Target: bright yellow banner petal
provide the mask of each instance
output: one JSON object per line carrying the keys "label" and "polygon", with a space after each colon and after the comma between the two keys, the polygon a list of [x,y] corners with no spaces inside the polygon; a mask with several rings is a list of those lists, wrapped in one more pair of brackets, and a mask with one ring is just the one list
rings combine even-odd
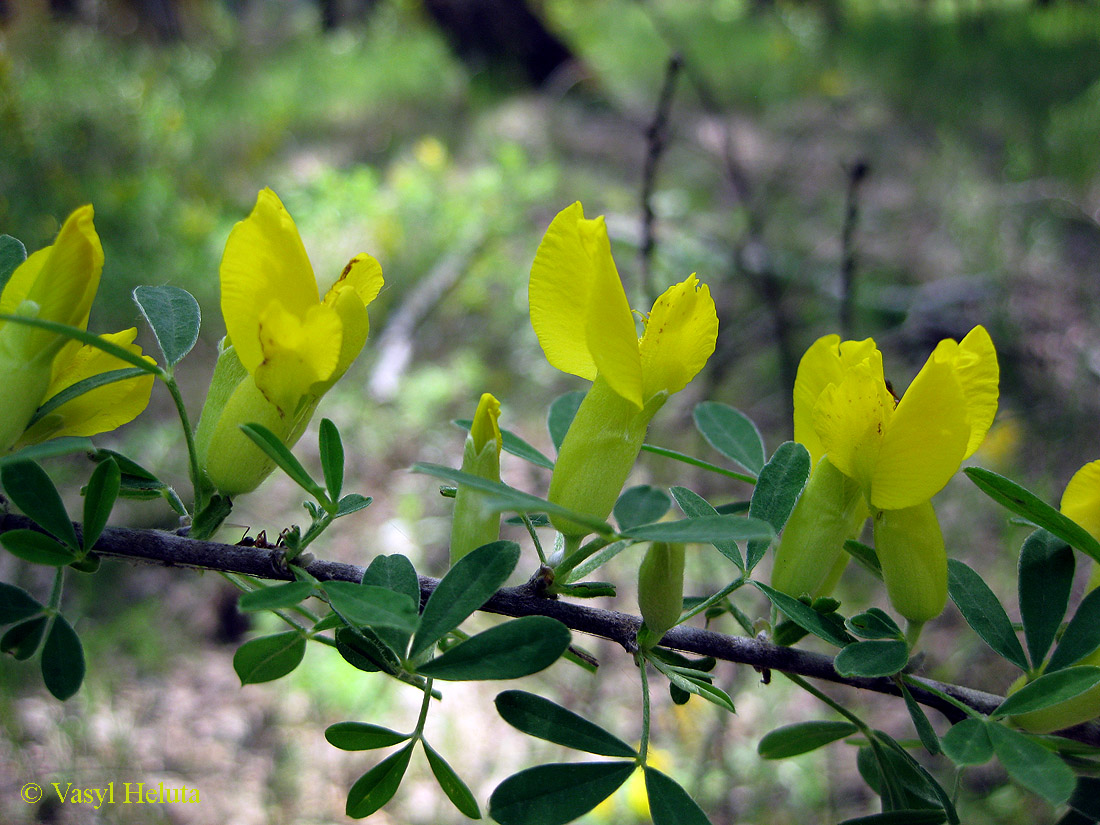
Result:
{"label": "bright yellow banner petal", "polygon": [[311,308],[303,319],[287,311],[280,302],[270,305],[259,317],[259,339],[262,349],[263,362],[252,372],[256,385],[268,400],[277,407],[284,416],[295,416],[303,397],[319,395],[322,391],[319,386],[329,381],[338,366],[342,343],[342,326],[340,316],[332,307],[318,303]]}
{"label": "bright yellow banner petal", "polygon": [[[531,323],[549,363],[560,370],[590,380],[595,379],[596,365],[588,348],[586,325],[591,292],[601,266],[592,257],[593,253],[607,256],[602,268],[615,267],[610,260],[610,248],[602,218],[592,221],[584,219],[582,205],[578,202],[562,210],[552,221],[539,246],[532,266],[529,287],[529,296]],[[582,226],[591,236],[593,226],[603,234],[604,244],[587,244],[582,236]]]}
{"label": "bright yellow banner petal", "polygon": [[[65,222],[53,244],[32,254],[13,272],[0,297],[0,313],[14,313],[24,301],[33,301],[38,308],[36,317],[85,328],[91,304],[97,290],[104,259],[102,248],[93,224],[93,208],[89,205],[75,210]],[[35,349],[48,346],[56,338],[53,333],[36,330],[27,335],[25,357],[32,357]]]}
{"label": "bright yellow banner petal", "polygon": [[820,394],[814,408],[814,427],[829,460],[837,469],[859,483],[865,495],[869,493],[886,423],[893,410],[893,400],[881,379],[868,360],[856,364],[847,370],[840,384],[829,384]]}
{"label": "bright yellow banner petal", "polygon": [[671,394],[683,389],[703,367],[714,351],[718,330],[718,322],[714,302],[706,285],[700,285],[694,274],[683,282],[669,288],[655,303],[647,321],[645,332],[639,344],[643,383],[643,396],[646,400],[662,390]]}
{"label": "bright yellow banner petal", "polygon": [[[20,440],[21,445],[34,444],[48,439],[66,436],[89,436],[112,430],[132,420],[147,407],[154,379],[151,374],[104,385],[81,395],[58,407],[28,429]],[[72,341],[59,352],[54,361],[52,378],[45,401],[78,382],[106,372],[127,368],[131,365],[95,347]],[[133,343],[137,333],[136,327],[116,333],[101,335],[101,339],[122,347],[136,355],[141,355],[141,348]],[[153,359],[145,355],[145,360],[154,363]]]}
{"label": "bright yellow banner petal", "polygon": [[1061,511],[1088,531],[1094,537],[1100,540],[1100,461],[1093,461],[1078,470],[1067,485],[1061,500]]}
{"label": "bright yellow banner petal", "polygon": [[369,318],[366,307],[378,294],[383,284],[382,271],[377,261],[369,255],[361,254],[348,263],[340,277],[325,296],[323,303],[333,309],[339,317],[342,328],[341,346],[336,366],[328,380],[315,389],[318,395],[322,394],[343,375],[360,353],[369,333]]}
{"label": "bright yellow banner petal", "polygon": [[871,338],[860,341],[841,341],[838,335],[833,334],[818,339],[805,353],[799,364],[794,389],[794,439],[806,446],[811,456],[812,466],[816,466],[824,450],[813,424],[814,408],[818,398],[828,385],[841,383],[847,371],[856,364],[869,359],[872,370],[881,377],[882,369],[881,354]]}
{"label": "bright yellow banner petal", "polygon": [[959,468],[970,437],[970,430],[964,396],[954,369],[953,360],[945,355],[957,344],[948,340],[940,343],[905,393],[886,428],[872,479],[870,501],[873,506],[884,509],[909,508],[926,501],[939,492]]}
{"label": "bright yellow banner petal", "polygon": [[251,371],[259,367],[264,358],[260,342],[260,316],[274,302],[303,319],[308,310],[320,302],[314,273],[293,220],[273,191],[264,188],[258,195],[254,209],[247,219],[236,224],[228,238],[220,269],[221,285],[221,306],[228,334],[242,363]]}
{"label": "bright yellow banner petal", "polygon": [[998,407],[999,383],[999,366],[994,345],[986,329],[980,325],[973,328],[959,344],[954,364],[955,371],[964,395],[970,428],[970,435],[964,459],[972,455],[982,443],[994,419]]}

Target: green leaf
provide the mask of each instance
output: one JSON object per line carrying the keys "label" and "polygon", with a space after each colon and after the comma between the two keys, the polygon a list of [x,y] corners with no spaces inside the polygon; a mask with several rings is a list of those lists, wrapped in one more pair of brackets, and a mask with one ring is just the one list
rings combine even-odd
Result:
{"label": "green leaf", "polygon": [[322,588],[328,597],[332,607],[349,625],[357,627],[393,628],[411,633],[416,629],[418,617],[418,603],[405,594],[395,592],[385,587],[366,585],[343,581],[327,581],[322,583]]}
{"label": "green leaf", "polygon": [[1005,699],[989,716],[994,717],[1017,715],[1052,706],[1082,693],[1100,683],[1100,667],[1088,665],[1066,668],[1042,675]]}
{"label": "green leaf", "polygon": [[1046,673],[1051,673],[1074,664],[1095,651],[1100,645],[1100,588],[1091,591],[1083,598],[1074,615],[1066,627],[1046,669]]}
{"label": "green leaf", "polygon": [[98,373],[70,385],[63,390],[52,396],[37,409],[27,425],[29,427],[41,420],[66,403],[84,394],[109,384],[145,375],[148,371],[132,367]]}
{"label": "green leaf", "polygon": [[[782,529],[806,483],[811,469],[809,453],[802,444],[795,442],[785,442],[778,447],[770,460],[761,470],[751,498],[748,516],[769,522],[777,533]],[[747,550],[747,565],[751,571],[762,558],[770,545],[770,541],[754,540],[749,543]]]}
{"label": "green leaf", "polygon": [[0,625],[16,622],[37,614],[44,610],[45,606],[41,604],[22,588],[6,583],[0,582]]}
{"label": "green leaf", "polygon": [[316,483],[305,469],[276,435],[260,424],[248,423],[240,426],[241,431],[247,436],[296,483],[322,503],[328,500],[324,489]]}
{"label": "green leaf", "polygon": [[343,628],[336,631],[335,636],[336,647],[341,656],[354,667],[365,672],[383,672],[393,675],[401,670],[401,663],[394,651],[379,634],[368,628]]}
{"label": "green leaf", "polygon": [[762,438],[754,422],[739,411],[727,405],[711,401],[704,401],[696,406],[693,413],[694,422],[698,430],[712,447],[753,474],[759,475],[765,463],[765,452]]}
{"label": "green leaf", "polygon": [[319,449],[321,464],[326,486],[330,497],[333,502],[339,501],[342,489],[344,474],[344,450],[339,432],[335,424],[327,418],[322,418],[319,429]]}
{"label": "green leaf", "polygon": [[839,825],[940,825],[948,820],[948,816],[943,810],[937,809],[921,808],[917,809],[902,809],[843,820]]}
{"label": "green leaf", "polygon": [[809,721],[784,726],[771,731],[762,738],[758,745],[758,754],[764,759],[778,759],[791,757],[812,751],[858,732],[859,728],[850,722],[840,721]]}
{"label": "green leaf", "polygon": [[152,330],[168,366],[173,367],[192,349],[197,340],[201,324],[201,315],[198,303],[192,295],[183,289],[172,286],[152,286],[142,285],[133,290],[133,299]]}
{"label": "green leaf", "polygon": [[839,621],[831,621],[811,607],[796,599],[756,580],[751,583],[764,593],[775,606],[800,627],[834,645],[843,647],[854,641],[843,629]]}
{"label": "green leaf", "polygon": [[0,479],[8,496],[27,516],[76,553],[81,549],[74,527],[59,493],[46,472],[37,464],[31,461],[17,461],[0,466]]}
{"label": "green leaf", "polygon": [[121,470],[113,459],[109,458],[97,465],[87,485],[83,510],[84,518],[82,538],[84,551],[91,550],[105,527],[118,496],[121,484]]}
{"label": "green leaf", "polygon": [[310,596],[313,591],[313,584],[303,581],[295,581],[261,588],[241,595],[238,601],[238,609],[243,612],[252,612],[264,610],[273,610],[293,607]]}
{"label": "green leaf", "polygon": [[5,286],[13,273],[27,258],[27,253],[24,245],[17,239],[9,235],[3,234],[0,238],[0,290]]}
{"label": "green leaf", "polygon": [[853,616],[845,621],[845,627],[853,634],[865,639],[902,639],[903,635],[901,630],[891,617],[879,608],[873,607],[864,612]]}
{"label": "green leaf", "polygon": [[415,742],[411,742],[405,747],[381,761],[356,781],[350,789],[346,804],[346,816],[358,819],[370,816],[390,801],[397,791],[408,767]]}
{"label": "green leaf", "polygon": [[13,323],[45,330],[82,343],[108,353],[122,361],[153,375],[163,375],[163,369],[158,365],[145,360],[140,356],[121,346],[77,327],[49,320],[9,314],[0,314],[0,321]]}
{"label": "green leaf", "polygon": [[411,467],[412,472],[421,473],[445,480],[456,486],[465,485],[486,494],[481,504],[488,510],[511,511],[519,513],[543,512],[552,515],[558,515],[585,526],[602,535],[608,535],[614,532],[609,524],[518,490],[502,483],[489,480],[445,466],[422,462],[418,462]]}
{"label": "green leaf", "polygon": [[25,660],[29,658],[36,652],[48,625],[48,617],[41,616],[13,625],[0,639],[0,652],[10,654],[17,660]]}
{"label": "green leaf", "polygon": [[37,531],[26,529],[10,530],[0,536],[0,543],[12,554],[31,563],[59,567],[72,563],[76,558],[74,553],[51,537]]}
{"label": "green leaf", "polygon": [[900,640],[876,640],[855,642],[844,647],[834,658],[834,668],[842,677],[866,677],[891,676],[901,671],[908,663],[909,652],[907,642]]}
{"label": "green leaf", "polygon": [[[677,486],[671,488],[671,493],[683,512],[690,518],[695,518],[718,515],[717,511],[703,498],[689,489],[684,487]],[[745,570],[745,563],[742,557],[740,549],[734,540],[721,540],[710,543],[731,561],[741,570]]]}
{"label": "green leaf", "polygon": [[365,508],[372,503],[372,497],[365,497],[359,494],[353,493],[344,496],[340,499],[334,516],[341,517]]}
{"label": "green leaf", "polygon": [[621,531],[622,536],[639,540],[692,543],[690,542],[713,543],[725,541],[735,541],[756,538],[770,538],[774,536],[773,528],[766,522],[738,515],[709,515],[669,522],[659,522],[641,525]]}
{"label": "green leaf", "polygon": [[703,678],[699,678],[685,673],[683,669],[650,659],[654,665],[669,679],[671,683],[685,692],[699,696],[731,713],[736,713],[735,705],[729,695]]}
{"label": "green leaf", "polygon": [[622,493],[614,506],[613,513],[621,531],[627,529],[659,520],[667,513],[671,505],[671,501],[667,493],[660,489],[649,485],[639,485],[628,489]]}
{"label": "green leaf", "polygon": [[[502,450],[540,467],[553,470],[554,462],[547,457],[543,453],[511,431],[501,428]],[[461,419],[451,422],[469,433],[472,424],[472,419]]]}
{"label": "green leaf", "polygon": [[981,490],[1008,509],[1058,537],[1100,562],[1100,543],[1083,528],[1023,487],[1002,476],[979,467],[968,467],[963,471]]}
{"label": "green leaf", "polygon": [[904,682],[899,681],[898,684],[915,729],[922,744],[931,755],[937,755],[941,750],[940,740],[924,711],[912,696]]}
{"label": "green leaf", "polygon": [[645,783],[653,825],[710,825],[710,821],[700,807],[682,787],[668,776],[647,765],[644,769]]}
{"label": "green leaf", "polygon": [[362,584],[383,587],[406,596],[419,606],[421,595],[418,575],[412,563],[406,556],[398,554],[376,556],[367,568],[362,579]]}
{"label": "green leaf", "polygon": [[101,463],[109,459],[114,461],[120,469],[122,476],[131,476],[137,479],[159,482],[157,476],[125,455],[106,448],[97,448],[90,457],[93,462]]}
{"label": "green leaf", "polygon": [[412,734],[400,733],[381,726],[367,723],[350,721],[331,725],[325,731],[325,738],[333,746],[344,751],[353,751],[368,750],[392,746],[411,738]]}
{"label": "green leaf", "polygon": [[1045,530],[1040,529],[1028,536],[1023,545],[1019,559],[1018,574],[1019,607],[1031,662],[1037,666],[1045,657],[1053,642],[1067,608],[1075,571],[1075,556],[1068,544]]}
{"label": "green leaf", "polygon": [[971,628],[999,655],[1026,671],[1028,667],[1027,659],[1009,617],[996,596],[976,572],[961,561],[951,558],[948,562],[948,587],[950,596]]}
{"label": "green leaf", "polygon": [[882,574],[881,567],[875,549],[854,539],[848,539],[844,545],[844,550],[868,572],[882,582]]}
{"label": "green leaf", "polygon": [[528,616],[505,622],[469,638],[417,669],[424,676],[450,681],[475,681],[519,678],[542,670],[554,663],[568,648],[571,638],[568,628],[557,620],[543,616]]}
{"label": "green leaf", "polygon": [[637,543],[627,539],[611,543],[591,556],[572,570],[567,578],[567,583],[578,582],[628,548],[633,546]]}
{"label": "green leaf", "polygon": [[489,815],[501,825],[563,825],[587,813],[617,790],[635,770],[636,764],[632,761],[549,764],[526,769],[506,779],[491,793]]}
{"label": "green leaf", "polygon": [[498,694],[495,700],[497,711],[506,722],[526,734],[576,750],[599,755],[615,757],[636,758],[638,753],[626,743],[601,727],[566,708],[540,696],[520,690],[510,690]]}
{"label": "green leaf", "polygon": [[434,776],[447,797],[463,815],[471,819],[481,819],[481,811],[473,794],[457,774],[435,749],[431,747],[426,740],[420,739],[430,767]]}
{"label": "green leaf", "polygon": [[581,390],[566,393],[555,399],[550,405],[548,412],[547,425],[550,436],[556,450],[560,450],[562,443],[575,415],[588,392]]}
{"label": "green leaf", "polygon": [[85,675],[85,663],[82,645],[77,634],[63,616],[57,614],[42,649],[41,666],[44,683],[52,695],[60,701],[65,701],[78,691]]}
{"label": "green leaf", "polygon": [[426,603],[409,657],[414,658],[430,648],[486,602],[504,583],[517,565],[520,555],[519,545],[509,541],[497,541],[477,548],[459,560],[439,583]]}
{"label": "green leaf", "polygon": [[993,758],[993,745],[989,735],[989,724],[983,719],[968,717],[953,725],[941,739],[943,753],[957,765],[963,766],[984,764]]}
{"label": "green leaf", "polygon": [[24,447],[11,454],[0,456],[0,468],[4,465],[22,461],[34,461],[77,453],[92,453],[96,448],[90,437],[64,436],[41,443]]}
{"label": "green leaf", "polygon": [[1028,736],[999,724],[990,724],[988,730],[996,756],[1010,776],[1021,785],[1042,796],[1055,805],[1060,805],[1069,799],[1075,789],[1075,776],[1072,770],[1056,755]]}
{"label": "green leaf", "polygon": [[904,748],[895,740],[880,730],[874,730],[872,741],[886,745],[885,752],[892,763],[892,770],[896,779],[900,781],[904,796],[915,803],[906,807],[921,807],[921,802],[926,800],[929,806],[942,808],[946,814],[947,821],[954,825],[959,825],[960,821],[951,797],[925,768]]}
{"label": "green leaf", "polygon": [[243,685],[275,680],[293,671],[301,662],[304,656],[306,647],[306,638],[301,632],[293,630],[250,640],[239,647],[233,656],[233,666]]}

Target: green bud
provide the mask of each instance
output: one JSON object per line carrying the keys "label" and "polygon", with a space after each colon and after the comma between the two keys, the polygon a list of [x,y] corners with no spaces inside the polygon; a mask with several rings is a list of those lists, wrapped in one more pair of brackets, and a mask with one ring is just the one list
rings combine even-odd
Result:
{"label": "green bud", "polygon": [[896,611],[915,625],[919,625],[939,615],[946,605],[948,572],[944,539],[930,501],[913,507],[896,510],[879,510],[873,516],[875,546],[890,601]]}
{"label": "green bud", "polygon": [[[648,424],[667,398],[667,393],[659,392],[641,409],[618,393],[598,374],[575,416],[561,446],[552,477],[548,495],[549,501],[604,521],[608,517],[635,463],[645,438]],[[592,532],[589,528],[558,516],[550,516],[554,527],[566,535],[580,537]]]}
{"label": "green bud", "polygon": [[287,447],[293,446],[303,433],[317,405],[317,398],[312,398],[292,416],[282,414],[256,386],[252,377],[243,366],[232,346],[224,341],[196,432],[195,440],[200,468],[219,492],[231,497],[251,492],[271,473],[276,465],[239,429],[242,424],[255,423],[264,426],[280,438]]}
{"label": "green bud", "polygon": [[678,623],[683,607],[683,579],[685,560],[685,548],[683,544],[660,542],[653,542],[648,549],[639,568],[638,591],[638,601],[644,624],[639,634],[639,644],[644,648],[653,647],[666,632]]}
{"label": "green bud", "polygon": [[843,547],[845,541],[857,535],[869,513],[857,483],[840,472],[826,459],[822,459],[814,469],[785,526],[776,551],[771,580],[773,588],[795,597],[805,594],[814,597],[830,593],[846,566],[849,558]]}
{"label": "green bud", "polygon": [[[500,528],[500,512],[484,508],[484,494],[460,484],[456,490],[450,545],[450,556],[452,565],[471,551],[481,546],[498,540]],[[498,423],[500,404],[494,396],[486,392],[481,398],[465,443],[462,467],[463,471],[487,480],[500,481],[500,454],[502,447],[502,437]]]}

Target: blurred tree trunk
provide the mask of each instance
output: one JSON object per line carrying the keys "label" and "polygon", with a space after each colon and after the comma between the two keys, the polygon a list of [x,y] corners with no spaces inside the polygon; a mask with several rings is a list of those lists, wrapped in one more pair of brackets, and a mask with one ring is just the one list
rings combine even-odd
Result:
{"label": "blurred tree trunk", "polygon": [[150,26],[158,39],[164,42],[173,42],[182,38],[182,31],[179,16],[175,0],[130,0],[130,4],[141,21]]}
{"label": "blurred tree trunk", "polygon": [[524,0],[422,0],[425,10],[446,35],[452,46],[462,59],[476,68],[496,69],[521,78],[531,85],[540,86],[561,66],[574,58],[570,49],[547,28]]}

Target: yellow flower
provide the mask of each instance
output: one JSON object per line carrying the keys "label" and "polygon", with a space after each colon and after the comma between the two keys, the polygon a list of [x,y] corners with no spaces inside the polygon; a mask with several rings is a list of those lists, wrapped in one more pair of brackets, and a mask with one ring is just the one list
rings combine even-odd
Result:
{"label": "yellow flower", "polygon": [[230,233],[220,268],[222,310],[228,334],[195,438],[204,470],[216,487],[228,496],[252,491],[273,467],[239,430],[241,424],[253,422],[268,427],[290,447],[301,435],[321,396],[343,375],[365,344],[370,325],[366,308],[383,286],[382,270],[375,259],[363,253],[352,259],[322,300],[318,295],[317,282],[294,222],[276,195],[269,189],[263,189],[248,219],[238,223]]}
{"label": "yellow flower", "polygon": [[[548,361],[559,369],[594,382],[575,417],[558,455],[548,499],[569,508],[602,519],[609,514],[641,447],[649,421],[669,395],[682,389],[701,369],[714,351],[718,322],[710,290],[693,275],[665,291],[642,320],[645,329],[640,337],[613,259],[603,217],[585,220],[581,203],[575,203],[555,216],[539,247],[532,266],[529,293],[532,325]],[[559,530],[570,535],[583,535],[588,529],[563,519],[554,519]]]}
{"label": "yellow flower", "polygon": [[592,381],[600,374],[616,393],[640,410],[658,393],[672,394],[682,389],[700,371],[714,350],[719,323],[707,285],[700,285],[695,275],[668,289],[656,302],[644,321],[645,331],[639,339],[634,318],[613,260],[603,216],[588,221],[578,201],[558,214],[549,226],[532,265],[529,296],[532,325],[549,362],[558,369]]}
{"label": "yellow flower", "polygon": [[[147,405],[153,380],[151,374],[108,384],[61,405],[26,430],[38,407],[76,382],[129,365],[93,347],[82,345],[59,334],[9,321],[0,323],[0,445],[0,452],[64,435],[92,435],[118,427],[136,417]],[[46,320],[86,329],[91,305],[97,290],[104,260],[102,247],[93,223],[93,208],[89,205],[76,209],[64,223],[54,244],[29,256],[12,274],[0,295],[0,313]],[[140,355],[140,348],[132,345],[135,330],[102,337]]]}
{"label": "yellow flower", "polygon": [[941,612],[946,601],[946,556],[942,537],[930,501],[983,441],[997,410],[999,370],[994,346],[986,330],[978,325],[960,342],[948,339],[940,342],[899,402],[884,380],[881,355],[872,340],[841,343],[837,335],[819,339],[803,359],[796,391],[796,437],[857,485],[871,509],[875,528],[876,546],[891,602],[901,614],[917,625]]}
{"label": "yellow flower", "polygon": [[[499,426],[500,403],[492,394],[484,393],[481,398],[465,442],[462,471],[493,481],[500,482],[500,457],[503,439]],[[500,515],[498,511],[486,509],[482,506],[483,494],[464,485],[459,485],[456,493],[451,535],[450,556],[452,565],[475,548],[499,539]]]}

